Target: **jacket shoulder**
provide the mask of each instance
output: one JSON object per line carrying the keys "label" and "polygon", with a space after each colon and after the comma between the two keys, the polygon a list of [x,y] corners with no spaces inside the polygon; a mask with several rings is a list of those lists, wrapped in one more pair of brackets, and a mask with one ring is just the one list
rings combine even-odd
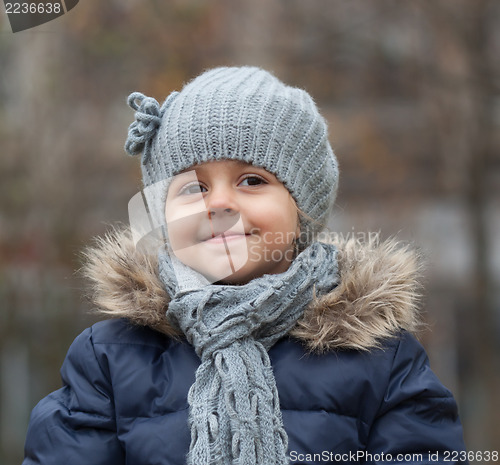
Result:
{"label": "jacket shoulder", "polygon": [[93,344],[125,344],[150,346],[162,348],[169,344],[170,338],[159,332],[149,327],[135,324],[124,318],[119,318],[100,321],[84,331],[76,338],[83,337],[91,337]]}
{"label": "jacket shoulder", "polygon": [[[339,284],[330,293],[313,298],[290,335],[303,340],[310,349],[319,352],[334,351],[338,349],[358,349],[366,351],[379,346],[388,337],[393,337],[401,330],[417,331],[420,327],[419,307],[421,259],[417,250],[394,239],[381,242],[370,236],[366,242],[352,238],[331,240],[338,250]],[[116,228],[103,237],[97,239],[95,245],[86,249],[83,274],[91,280],[93,292],[93,300],[99,312],[113,318],[126,318],[135,324],[152,328],[173,339],[182,339],[182,331],[165,317],[170,298],[158,275],[157,254],[151,254],[140,248],[136,248],[129,228]]]}

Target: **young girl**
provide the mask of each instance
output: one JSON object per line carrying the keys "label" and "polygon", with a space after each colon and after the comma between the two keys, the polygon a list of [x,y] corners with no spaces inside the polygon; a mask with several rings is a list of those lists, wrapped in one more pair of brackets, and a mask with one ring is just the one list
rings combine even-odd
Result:
{"label": "young girl", "polygon": [[417,326],[416,299],[418,262],[414,253],[393,243],[317,240],[335,199],[338,181],[337,162],[328,141],[326,124],[307,92],[287,86],[266,71],[251,67],[212,69],[168,97],[161,107],[155,100],[134,92],[128,99],[137,119],[130,127],[125,150],[140,155],[150,226],[141,225],[146,232],[116,230],[87,252],[87,274],[93,280],[98,308],[116,318],[95,324],[75,339],[61,370],[64,386],[41,401],[33,411],[27,436],[25,464],[68,465],[238,464],[253,465],[332,463],[448,463],[451,455],[467,461],[455,400],[430,369],[426,353],[411,333]]}

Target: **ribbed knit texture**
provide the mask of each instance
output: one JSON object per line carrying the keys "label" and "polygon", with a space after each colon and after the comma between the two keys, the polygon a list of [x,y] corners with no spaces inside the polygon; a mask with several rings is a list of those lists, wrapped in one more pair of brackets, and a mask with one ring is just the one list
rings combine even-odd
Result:
{"label": "ribbed knit texture", "polygon": [[320,296],[331,291],[338,282],[337,251],[334,245],[315,242],[297,256],[286,272],[257,278],[242,286],[219,285],[202,285],[207,282],[204,277],[165,252],[159,255],[160,277],[171,297],[166,316],[182,329],[187,339],[194,347],[201,360],[194,383],[189,392],[191,441],[187,465],[287,465],[287,436],[283,426],[277,388],[269,357],[267,352],[277,341],[291,330],[314,295]]}
{"label": "ribbed knit texture", "polygon": [[136,120],[130,127],[125,149],[130,154],[143,154],[142,167],[144,185],[148,186],[171,177],[196,164],[217,160],[240,160],[261,167],[274,174],[288,189],[302,211],[316,221],[311,223],[306,220],[307,232],[316,232],[321,229],[332,206],[336,195],[338,180],[337,162],[328,139],[327,125],[309,94],[303,90],[286,85],[266,71],[253,67],[228,67],[209,70],[192,81],[179,92],[172,93],[160,107],[158,101],[139,93],[130,94],[129,105],[136,110]]}

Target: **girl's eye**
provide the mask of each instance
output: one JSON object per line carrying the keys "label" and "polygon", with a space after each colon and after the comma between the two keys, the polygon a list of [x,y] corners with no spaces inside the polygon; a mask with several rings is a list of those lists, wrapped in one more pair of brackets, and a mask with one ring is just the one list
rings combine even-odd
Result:
{"label": "girl's eye", "polygon": [[246,177],[241,181],[240,185],[251,186],[255,186],[263,184],[267,184],[268,183],[264,179],[259,176],[254,175],[250,175]]}
{"label": "girl's eye", "polygon": [[187,195],[198,194],[204,192],[208,191],[207,190],[204,186],[198,183],[191,183],[184,186],[179,190],[178,195]]}

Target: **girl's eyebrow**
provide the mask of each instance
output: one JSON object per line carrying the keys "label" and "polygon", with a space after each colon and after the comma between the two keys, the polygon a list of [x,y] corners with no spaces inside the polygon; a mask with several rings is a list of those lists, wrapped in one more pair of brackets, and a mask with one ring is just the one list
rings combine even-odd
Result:
{"label": "girl's eyebrow", "polygon": [[238,165],[243,169],[245,169],[249,171],[254,171],[258,173],[267,174],[272,174],[264,168],[262,167],[247,163],[240,161],[238,161]]}
{"label": "girl's eyebrow", "polygon": [[[239,160],[219,160],[222,161],[229,161],[235,164],[238,168],[242,170],[246,173],[254,173],[272,180],[274,175],[262,167],[258,166]],[[188,169],[180,173],[173,178],[176,179],[178,175],[182,179],[183,176],[189,177],[188,173],[195,173],[195,176],[204,176],[206,169],[212,162],[206,162],[198,165],[194,165]]]}
{"label": "girl's eyebrow", "polygon": [[172,177],[172,178],[169,184],[167,192],[167,196],[175,191],[177,191],[187,184],[198,181],[198,177],[195,171],[193,174],[193,170],[188,170],[188,171],[180,173]]}

